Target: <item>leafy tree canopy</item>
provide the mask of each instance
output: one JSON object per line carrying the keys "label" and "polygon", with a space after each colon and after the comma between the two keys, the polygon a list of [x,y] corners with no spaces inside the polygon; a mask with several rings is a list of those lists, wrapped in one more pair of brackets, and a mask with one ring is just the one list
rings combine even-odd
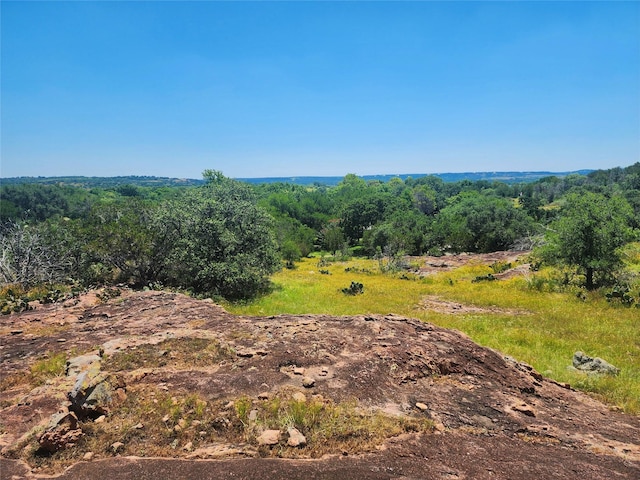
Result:
{"label": "leafy tree canopy", "polygon": [[617,194],[609,198],[602,194],[586,191],[581,191],[568,194],[557,221],[553,222],[547,235],[548,242],[543,251],[543,256],[548,260],[554,261],[578,268],[585,276],[586,289],[592,289],[596,287],[595,276],[603,282],[621,266],[621,259],[618,249],[632,239],[633,234],[630,224],[633,212],[627,201]]}
{"label": "leafy tree canopy", "polygon": [[168,256],[166,280],[169,284],[190,288],[198,293],[217,294],[229,299],[240,299],[254,296],[268,284],[268,277],[281,267],[276,241],[272,232],[271,218],[256,205],[254,196],[249,186],[214,174],[213,179],[208,185],[187,191],[183,197],[168,204],[161,214],[161,223],[170,226],[168,233],[173,237],[173,247]]}

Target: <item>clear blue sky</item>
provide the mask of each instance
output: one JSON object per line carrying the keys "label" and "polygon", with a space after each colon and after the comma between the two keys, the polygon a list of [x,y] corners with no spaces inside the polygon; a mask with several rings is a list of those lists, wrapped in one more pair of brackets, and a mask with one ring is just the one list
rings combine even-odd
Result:
{"label": "clear blue sky", "polygon": [[76,175],[98,176],[145,175],[198,178],[207,167],[233,177],[416,173],[513,170],[566,170],[627,166],[640,160],[640,2],[74,2],[15,2],[1,1],[1,177]]}

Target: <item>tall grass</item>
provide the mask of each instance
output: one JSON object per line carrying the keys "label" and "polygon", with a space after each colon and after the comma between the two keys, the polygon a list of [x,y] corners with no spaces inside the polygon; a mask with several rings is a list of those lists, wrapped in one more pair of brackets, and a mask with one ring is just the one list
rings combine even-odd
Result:
{"label": "tall grass", "polygon": [[[376,261],[361,259],[318,267],[316,259],[303,259],[294,270],[283,270],[272,277],[275,287],[270,294],[244,305],[230,304],[226,307],[234,313],[250,315],[321,313],[336,315],[350,315],[372,313],[384,314],[391,313],[412,317],[462,331],[480,344],[493,348],[530,364],[546,376],[592,393],[630,413],[640,414],[640,310],[609,304],[602,293],[581,294],[579,298],[572,289],[562,292],[541,291],[530,288],[531,279],[521,277],[508,280],[472,282],[474,278],[493,272],[488,265],[472,265],[420,279],[408,279],[380,273]],[[570,370],[573,353],[578,350],[603,358],[621,369],[620,375],[614,378],[586,377]],[[435,295],[445,300],[481,307],[498,308],[506,311],[450,315],[426,310],[419,305],[425,295]],[[346,295],[340,291],[353,281],[364,284],[363,295]]]}

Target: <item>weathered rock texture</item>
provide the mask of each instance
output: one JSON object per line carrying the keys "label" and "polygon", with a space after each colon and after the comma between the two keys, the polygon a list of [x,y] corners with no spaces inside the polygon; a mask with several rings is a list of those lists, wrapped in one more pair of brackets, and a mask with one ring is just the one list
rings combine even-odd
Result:
{"label": "weathered rock texture", "polygon": [[[477,345],[461,333],[393,315],[338,317],[323,315],[283,315],[265,318],[233,316],[215,304],[167,292],[124,293],[122,297],[98,305],[89,295],[76,304],[47,306],[5,318],[0,331],[0,372],[4,378],[26,370],[44,352],[73,351],[90,356],[69,363],[66,376],[32,390],[19,383],[1,390],[2,424],[0,466],[3,478],[36,478],[34,472],[18,458],[31,433],[45,427],[62,406],[88,417],[115,412],[128,384],[161,386],[171,394],[195,393],[211,402],[223,402],[244,396],[253,397],[292,388],[339,402],[357,400],[359,406],[393,415],[426,416],[436,424],[434,434],[406,434],[389,440],[374,453],[344,456],[341,452],[319,459],[289,460],[244,457],[258,455],[257,445],[205,445],[196,450],[177,448],[174,454],[183,458],[164,459],[117,456],[123,447],[95,453],[90,462],[79,462],[55,478],[107,478],[114,479],[199,478],[287,479],[308,478],[343,479],[537,479],[544,478],[583,479],[640,478],[640,418],[613,411],[590,397],[542,377],[529,366]],[[99,371],[100,356],[180,337],[214,339],[234,353],[232,357],[200,367],[163,367],[123,373],[123,380]],[[97,400],[91,400],[101,384],[105,386]],[[75,431],[70,419],[66,434]],[[49,442],[59,448],[55,434]],[[216,460],[194,460],[190,458],[212,458]]]}
{"label": "weathered rock texture", "polygon": [[580,371],[598,375],[619,375],[619,369],[608,362],[598,357],[593,358],[580,351],[579,351],[574,354],[572,364],[573,362],[573,367]]}

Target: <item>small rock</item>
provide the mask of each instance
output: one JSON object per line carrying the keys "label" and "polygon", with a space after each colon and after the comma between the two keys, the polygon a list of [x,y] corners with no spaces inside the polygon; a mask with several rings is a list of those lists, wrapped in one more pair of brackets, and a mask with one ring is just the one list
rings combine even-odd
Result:
{"label": "small rock", "polygon": [[263,392],[259,394],[258,397],[259,400],[268,400],[271,396],[272,395],[268,392]]}
{"label": "small rock", "polygon": [[417,409],[418,409],[421,411],[428,411],[428,406],[425,404],[421,402],[417,402],[415,405]]}
{"label": "small rock", "polygon": [[23,333],[23,330],[13,330],[9,333],[11,333],[11,335],[19,335]]}
{"label": "small rock", "polygon": [[134,429],[138,429],[139,430],[144,428],[144,425],[141,423],[139,423],[133,426]]}
{"label": "small rock", "polygon": [[294,367],[293,372],[296,375],[304,375],[305,371],[306,371],[304,367]]}
{"label": "small rock", "polygon": [[63,343],[67,341],[65,338],[60,338],[58,339],[57,340],[58,343]]}
{"label": "small rock", "polygon": [[111,445],[111,450],[115,453],[117,453],[123,450],[124,446],[124,443],[120,442],[116,442]]}
{"label": "small rock", "polygon": [[171,419],[169,418],[171,418],[169,414],[166,414],[162,419],[163,422],[166,423]]}
{"label": "small rock", "polygon": [[188,451],[188,452],[193,450],[193,443],[190,441],[184,445],[183,448],[184,451]]}
{"label": "small rock", "polygon": [[186,419],[182,418],[178,421],[178,426],[179,426],[183,429],[185,429],[188,425],[188,423]]}
{"label": "small rock", "polygon": [[314,386],[315,384],[315,380],[312,378],[307,376],[303,378],[302,385],[306,388],[310,388]]}
{"label": "small rock", "polygon": [[279,443],[280,437],[280,430],[265,430],[261,435],[257,437],[258,445],[275,445]]}
{"label": "small rock", "polygon": [[102,415],[100,416],[94,420],[94,423],[104,423],[106,419],[106,416],[104,415]]}
{"label": "small rock", "polygon": [[295,447],[304,446],[307,442],[305,436],[299,431],[293,427],[288,427],[288,433],[289,437],[287,442],[289,446]]}
{"label": "small rock", "polygon": [[86,452],[83,456],[83,460],[88,461],[92,460],[93,456],[94,458],[94,453],[92,452]]}
{"label": "small rock", "polygon": [[258,416],[258,411],[254,409],[250,411],[248,417],[249,421],[256,421]]}
{"label": "small rock", "polygon": [[294,401],[303,403],[307,401],[306,395],[304,393],[300,392],[295,392],[292,396],[292,398]]}

